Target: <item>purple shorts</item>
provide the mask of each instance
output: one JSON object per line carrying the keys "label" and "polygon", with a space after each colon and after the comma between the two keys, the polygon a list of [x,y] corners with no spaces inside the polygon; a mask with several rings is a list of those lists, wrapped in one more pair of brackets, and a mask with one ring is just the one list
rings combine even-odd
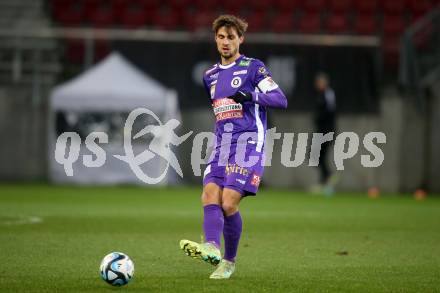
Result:
{"label": "purple shorts", "polygon": [[244,159],[241,161],[247,162],[250,156],[253,156],[259,160],[251,166],[243,166],[243,164],[237,163],[236,156],[236,146],[232,144],[230,153],[227,159],[222,163],[219,158],[220,154],[220,148],[216,148],[214,157],[207,166],[204,173],[203,184],[204,186],[209,183],[214,183],[223,188],[229,188],[238,191],[243,196],[256,195],[263,174],[264,168],[261,163],[264,161],[264,156],[262,152],[257,152],[255,144],[247,144]]}

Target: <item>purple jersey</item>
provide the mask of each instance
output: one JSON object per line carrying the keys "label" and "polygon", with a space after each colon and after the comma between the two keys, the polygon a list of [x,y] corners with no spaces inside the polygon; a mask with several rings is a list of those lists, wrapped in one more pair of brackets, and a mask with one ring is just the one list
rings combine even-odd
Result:
{"label": "purple jersey", "polygon": [[[264,142],[266,129],[266,107],[287,108],[287,101],[283,93],[272,79],[270,72],[260,60],[246,57],[242,55],[234,62],[227,65],[216,64],[205,72],[203,80],[206,89],[210,95],[216,120],[216,128],[217,144],[224,130],[224,124],[228,123],[232,123],[233,127],[232,134],[233,135],[232,142],[236,142],[240,134],[244,132],[253,132],[257,134],[257,151],[261,153]],[[252,93],[252,101],[241,104],[236,102],[228,97],[236,93],[238,90]]]}
{"label": "purple jersey", "polygon": [[[226,66],[216,64],[205,72],[203,80],[206,89],[210,95],[216,121],[216,144],[211,161],[206,168],[203,181],[205,185],[211,182],[216,184],[222,188],[229,188],[240,192],[243,196],[256,194],[264,170],[263,163],[264,159],[263,150],[266,128],[266,107],[287,108],[287,101],[283,93],[272,79],[271,74],[260,60],[246,57],[242,55],[234,62]],[[234,95],[238,90],[252,93],[252,101],[241,104],[227,97]],[[229,154],[225,157],[221,157],[222,147],[222,137],[225,132],[231,133],[232,137]],[[249,132],[254,134],[253,140],[248,140],[245,148],[240,151],[237,147],[240,135]],[[248,166],[244,164],[243,160],[237,160],[237,154],[247,158],[252,156],[258,159],[255,164]]]}

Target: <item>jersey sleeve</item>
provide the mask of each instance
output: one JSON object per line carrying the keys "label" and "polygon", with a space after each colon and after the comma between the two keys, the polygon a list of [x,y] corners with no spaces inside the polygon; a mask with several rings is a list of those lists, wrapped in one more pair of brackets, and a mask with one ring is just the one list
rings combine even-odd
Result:
{"label": "jersey sleeve", "polygon": [[271,73],[264,64],[264,63],[259,60],[255,60],[253,71],[253,83],[257,91],[252,92],[252,98],[254,102],[263,106],[271,107],[276,108],[287,108],[287,101],[286,97],[276,82],[272,79],[272,75]]}
{"label": "jersey sleeve", "polygon": [[253,69],[253,82],[254,86],[258,88],[261,92],[266,92],[277,87],[276,83],[273,87],[274,88],[270,88],[269,89],[267,80],[272,78],[272,74],[262,61],[258,60],[254,60]]}
{"label": "jersey sleeve", "polygon": [[210,95],[210,90],[207,84],[206,76],[204,73],[202,80],[203,85],[205,90],[208,95]]}

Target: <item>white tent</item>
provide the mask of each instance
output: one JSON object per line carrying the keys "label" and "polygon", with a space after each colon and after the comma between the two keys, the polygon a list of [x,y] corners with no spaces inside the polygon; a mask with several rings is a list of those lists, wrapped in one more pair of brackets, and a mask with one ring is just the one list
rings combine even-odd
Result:
{"label": "white tent", "polygon": [[[55,87],[51,94],[50,104],[52,114],[62,112],[76,115],[87,113],[127,113],[139,107],[146,108],[155,113],[160,119],[164,123],[173,118],[180,119],[176,92],[165,87],[155,80],[145,74],[130,63],[120,53],[113,53],[96,65],[73,79]],[[57,137],[55,129],[55,119],[51,119],[49,134],[49,144],[50,176],[53,182],[62,183],[97,184],[136,183],[142,184],[143,182],[137,178],[127,163],[117,159],[112,155],[124,155],[125,151],[123,145],[111,143],[99,145],[106,151],[106,161],[103,166],[96,168],[85,167],[82,159],[85,154],[92,154],[85,146],[83,136],[78,160],[73,165],[73,176],[67,176],[63,166],[55,160],[55,148]],[[157,156],[142,167],[143,171],[152,177],[161,173],[166,160]],[[134,153],[138,153],[149,147],[146,143],[142,144],[133,144]],[[166,177],[161,183],[166,184],[170,178]],[[121,124],[121,129],[125,126]]]}
{"label": "white tent", "polygon": [[75,78],[63,84],[56,87],[53,91],[51,99],[52,106],[54,110],[98,111],[125,110],[130,110],[140,107],[148,106],[153,112],[158,111],[163,111],[166,102],[170,103],[168,107],[172,106],[177,100],[175,92],[169,90],[153,79],[146,75],[126,60],[123,56],[118,53],[113,53],[98,64]]}

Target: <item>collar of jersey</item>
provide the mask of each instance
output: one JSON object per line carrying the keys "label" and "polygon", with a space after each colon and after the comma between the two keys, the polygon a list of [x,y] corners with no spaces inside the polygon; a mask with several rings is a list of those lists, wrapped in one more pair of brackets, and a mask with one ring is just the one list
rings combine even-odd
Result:
{"label": "collar of jersey", "polygon": [[244,55],[240,55],[240,57],[238,58],[233,62],[227,65],[223,65],[219,62],[218,64],[219,68],[223,69],[227,69],[233,67],[236,63],[236,62],[241,60],[239,59],[242,59]]}

